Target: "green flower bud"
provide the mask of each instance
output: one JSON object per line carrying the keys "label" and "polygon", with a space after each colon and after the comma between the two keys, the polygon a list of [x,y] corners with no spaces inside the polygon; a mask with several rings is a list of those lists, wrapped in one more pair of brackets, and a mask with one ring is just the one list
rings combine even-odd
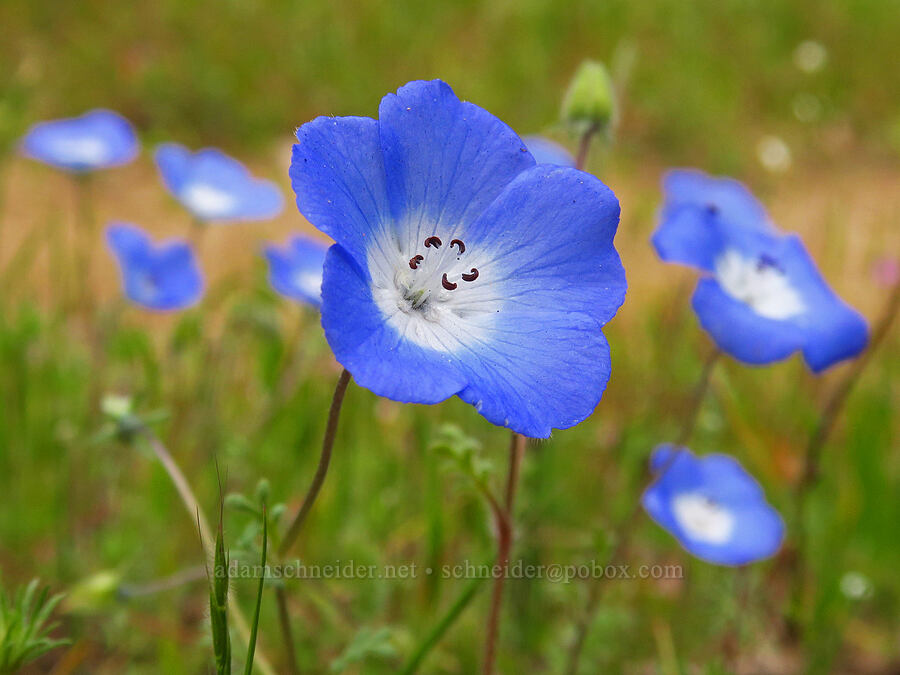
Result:
{"label": "green flower bud", "polygon": [[599,61],[585,60],[579,67],[571,81],[563,101],[561,117],[563,121],[575,127],[580,133],[592,127],[603,130],[608,128],[615,114],[615,96],[611,78],[605,66]]}

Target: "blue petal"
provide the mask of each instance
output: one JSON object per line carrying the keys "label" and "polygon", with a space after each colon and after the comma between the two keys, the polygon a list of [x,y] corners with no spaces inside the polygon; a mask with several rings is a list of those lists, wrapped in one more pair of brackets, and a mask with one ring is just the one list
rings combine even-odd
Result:
{"label": "blue petal", "polygon": [[456,393],[466,384],[459,368],[447,355],[418,346],[397,333],[386,321],[373,299],[367,275],[361,270],[349,252],[339,245],[333,245],[326,256],[322,289],[322,324],[328,341],[338,361],[353,374],[357,384],[385,397],[404,402],[433,404],[442,401]]}
{"label": "blue petal", "polygon": [[[784,524],[778,513],[766,502],[762,488],[733,457],[719,454],[698,458],[688,451],[682,451],[645,492],[642,498],[642,505],[653,520],[673,535],[692,554],[711,563],[725,565],[743,565],[771,556],[779,549],[784,536]],[[697,494],[710,499],[726,510],[734,520],[731,538],[720,543],[697,539],[683,528],[674,514],[674,499],[683,494]],[[672,446],[660,446],[654,454],[671,452]]]}
{"label": "blue petal", "polygon": [[804,359],[814,372],[819,372],[842,360],[856,356],[868,345],[868,326],[862,315],[842,301],[832,290],[821,276],[816,266],[799,237],[788,234],[783,241],[783,252],[778,259],[792,283],[802,295],[809,310],[796,319],[807,335],[803,349]]}
{"label": "blue petal", "polygon": [[138,228],[127,224],[114,224],[107,228],[106,239],[119,264],[125,295],[133,301],[147,308],[157,310],[168,310],[181,309],[196,303],[202,295],[203,281],[192,250],[188,244],[176,241],[154,246],[147,235]]}
{"label": "blue petal", "polygon": [[745,303],[735,299],[726,293],[714,278],[705,278],[699,282],[692,299],[692,304],[703,328],[723,351],[748,364],[761,365],[784,359],[802,347],[805,341],[805,333],[795,322],[770,319],[760,316]]}
{"label": "blue petal", "polygon": [[522,138],[537,164],[550,164],[568,167],[575,167],[575,160],[568,150],[561,145],[544,137],[538,136],[526,136]]}
{"label": "blue petal", "polygon": [[173,195],[177,196],[188,178],[191,164],[191,152],[183,146],[175,143],[164,143],[157,147],[154,154],[154,158],[164,184]]}
{"label": "blue petal", "polygon": [[287,297],[319,307],[321,303],[321,284],[324,261],[328,246],[316,240],[301,235],[293,238],[286,247],[267,246],[263,251],[269,263],[269,281],[277,292]]}
{"label": "blue petal", "polygon": [[379,126],[389,198],[398,234],[410,243],[419,242],[438,228],[450,233],[475,220],[516,175],[536,164],[522,141],[510,127],[480,107],[459,100],[449,86],[441,80],[412,82],[383,98],[379,108]]}
{"label": "blue petal", "polygon": [[473,250],[483,246],[493,260],[490,267],[482,270],[487,291],[493,283],[505,302],[489,339],[473,341],[461,355],[469,385],[459,396],[474,405],[490,421],[532,437],[548,437],[553,428],[564,429],[576,425],[591,414],[601,398],[610,374],[609,348],[600,328],[612,318],[624,300],[626,287],[625,274],[612,243],[619,217],[619,204],[610,190],[592,175],[571,169],[539,165],[519,175],[464,235]]}
{"label": "blue petal", "polygon": [[214,148],[206,148],[193,153],[183,147],[173,143],[160,145],[156,152],[156,161],[166,187],[197,219],[209,221],[263,220],[277,216],[283,208],[283,200],[280,189],[270,181],[254,178],[242,163]]}
{"label": "blue petal", "polygon": [[714,178],[695,170],[673,170],[666,174],[663,181],[664,198],[659,227],[653,234],[652,241],[661,259],[693,266],[708,271],[713,271],[715,258],[729,238],[742,231],[776,234],[764,208],[740,182],[727,178]]}
{"label": "blue petal", "polygon": [[141,229],[126,223],[115,223],[106,228],[106,237],[108,244],[118,258],[128,261],[146,258],[151,244],[149,237]]}
{"label": "blue petal", "polygon": [[298,144],[294,144],[290,173],[291,180],[299,210],[314,226],[331,237],[356,259],[358,264],[366,266],[366,250],[370,242],[379,239],[378,235],[391,227],[382,155],[377,121],[363,117],[346,117],[338,118],[320,117],[297,130]]}
{"label": "blue petal", "polygon": [[78,117],[38,123],[29,130],[21,142],[21,151],[29,157],[68,171],[84,172],[126,164],[137,156],[139,149],[138,141],[132,126],[125,118],[114,112],[100,109],[92,111]]}

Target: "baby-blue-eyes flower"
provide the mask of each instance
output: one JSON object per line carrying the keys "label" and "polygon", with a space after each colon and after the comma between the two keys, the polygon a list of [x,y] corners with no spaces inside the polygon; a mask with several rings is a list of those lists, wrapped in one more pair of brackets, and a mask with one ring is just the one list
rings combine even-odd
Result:
{"label": "baby-blue-eyes flower", "polygon": [[270,181],[253,177],[245,166],[237,160],[214,148],[201,149],[193,153],[183,146],[173,143],[165,143],[156,148],[155,159],[165,185],[174,197],[197,219],[203,221],[240,221],[263,220],[273,218],[281,212],[283,207],[283,196],[277,185]]}
{"label": "baby-blue-eyes flower", "polygon": [[784,524],[779,514],[767,503],[761,485],[733,458],[723,454],[713,454],[702,457],[695,456],[688,449],[665,444],[655,449],[651,459],[651,469],[657,476],[642,496],[642,506],[654,521],[675,537],[688,552],[710,563],[735,566],[746,564],[775,555],[784,538]]}
{"label": "baby-blue-eyes flower", "polygon": [[138,154],[139,144],[132,126],[124,117],[112,111],[99,109],[88,112],[79,117],[42,122],[33,126],[22,139],[20,147],[22,153],[31,158],[64,170],[81,173],[122,165],[132,161]]}
{"label": "baby-blue-eyes flower", "polygon": [[289,240],[283,248],[272,245],[265,247],[264,252],[269,264],[269,281],[273,288],[282,295],[317,307],[321,305],[321,291],[324,263],[328,245],[306,236],[298,235]]}
{"label": "baby-blue-eyes flower", "polygon": [[203,280],[190,244],[180,241],[171,241],[154,244],[146,233],[136,226],[117,222],[106,229],[107,242],[119,265],[125,294],[132,301],[147,308],[161,311],[182,309],[197,303],[203,291]]}
{"label": "baby-blue-eyes flower", "polygon": [[771,223],[762,205],[736,180],[710,177],[693,169],[669,171],[663,182],[665,197],[660,224],[653,236],[653,243],[662,260],[698,267],[704,274],[697,287],[692,302],[701,324],[721,349],[747,364],[764,364],[781,360],[800,350],[812,371],[819,372],[839,361],[858,355],[869,341],[865,318],[845,303],[828,287],[798,236],[779,232]]}
{"label": "baby-blue-eyes flower", "polygon": [[611,191],[594,176],[568,168],[537,164],[519,137],[504,123],[478,106],[459,100],[446,83],[415,81],[382,98],[378,120],[362,117],[321,117],[299,128],[290,171],[299,210],[310,222],[335,240],[326,257],[322,289],[322,324],[334,354],[362,387],[401,402],[436,403],[457,394],[490,421],[531,437],[548,437],[552,428],[569,428],[588,417],[600,400],[610,374],[609,348],[601,329],[624,301],[625,275],[613,243],[619,216],[619,204]]}
{"label": "baby-blue-eyes flower", "polygon": [[533,157],[538,164],[549,164],[568,167],[575,167],[575,160],[568,150],[561,145],[544,137],[535,135],[522,137],[526,146]]}

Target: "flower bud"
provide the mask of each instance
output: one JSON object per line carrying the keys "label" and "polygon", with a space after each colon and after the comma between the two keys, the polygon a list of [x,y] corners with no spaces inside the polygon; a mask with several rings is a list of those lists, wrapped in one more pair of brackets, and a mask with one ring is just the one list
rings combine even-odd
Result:
{"label": "flower bud", "polygon": [[592,127],[603,130],[609,127],[615,112],[615,97],[611,78],[605,66],[599,61],[585,60],[579,67],[571,81],[563,101],[561,116],[563,121],[575,127],[582,132]]}

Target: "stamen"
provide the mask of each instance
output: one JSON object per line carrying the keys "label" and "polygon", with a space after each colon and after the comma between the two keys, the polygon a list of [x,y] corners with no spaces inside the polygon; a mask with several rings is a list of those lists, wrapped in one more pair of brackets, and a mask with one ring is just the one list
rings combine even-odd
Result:
{"label": "stamen", "polygon": [[469,274],[464,273],[461,275],[463,280],[469,282],[476,280],[479,276],[479,272],[476,268],[472,268]]}
{"label": "stamen", "polygon": [[450,247],[453,247],[454,245],[458,245],[460,254],[464,253],[466,249],[465,243],[458,239],[453,239],[450,243]]}
{"label": "stamen", "polygon": [[411,269],[416,270],[418,266],[418,264],[424,260],[424,257],[421,255],[414,255],[409,261],[409,265]]}
{"label": "stamen", "polygon": [[457,283],[450,282],[447,277],[446,272],[442,276],[442,285],[446,290],[451,291],[456,289],[458,285]]}
{"label": "stamen", "polygon": [[436,236],[429,236],[424,242],[424,246],[427,248],[433,246],[436,248],[441,248],[442,242],[440,238]]}
{"label": "stamen", "polygon": [[719,213],[719,207],[715,204],[710,202],[705,205],[705,209],[708,215],[714,216]]}

